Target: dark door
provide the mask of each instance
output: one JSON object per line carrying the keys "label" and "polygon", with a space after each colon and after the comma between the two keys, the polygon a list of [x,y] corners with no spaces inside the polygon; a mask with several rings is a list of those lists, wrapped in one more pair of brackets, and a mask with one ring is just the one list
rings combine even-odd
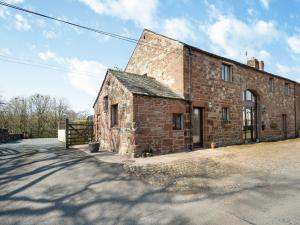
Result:
{"label": "dark door", "polygon": [[194,108],[193,111],[193,143],[195,147],[202,147],[203,145],[203,108]]}
{"label": "dark door", "polygon": [[284,139],[287,139],[287,116],[288,115],[284,114],[282,116],[282,125],[283,135]]}
{"label": "dark door", "polygon": [[253,107],[244,107],[243,112],[243,122],[244,136],[244,140],[250,142],[254,142],[256,139],[256,115],[255,108]]}
{"label": "dark door", "polygon": [[244,107],[243,108],[243,137],[246,143],[247,142],[252,142],[256,141],[257,137],[257,98],[255,94],[249,90],[245,90],[243,94]]}

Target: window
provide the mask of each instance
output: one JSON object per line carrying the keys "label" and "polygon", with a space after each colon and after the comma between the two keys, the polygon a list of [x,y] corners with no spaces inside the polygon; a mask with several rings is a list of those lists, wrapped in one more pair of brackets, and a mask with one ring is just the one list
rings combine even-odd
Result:
{"label": "window", "polygon": [[173,130],[182,130],[183,128],[182,114],[173,114]]}
{"label": "window", "polygon": [[269,78],[269,92],[273,92],[274,90],[274,79],[273,78]]}
{"label": "window", "polygon": [[229,121],[229,112],[228,108],[222,108],[222,117],[223,121]]}
{"label": "window", "polygon": [[108,96],[105,96],[103,100],[103,108],[104,112],[107,112],[108,110]]}
{"label": "window", "polygon": [[231,70],[231,66],[230,66],[226,64],[222,64],[221,71],[221,79],[225,81],[231,81],[232,79]]}
{"label": "window", "polygon": [[251,91],[247,90],[243,92],[243,101],[251,102],[255,103],[256,101],[256,97]]}
{"label": "window", "polygon": [[286,96],[290,96],[290,92],[291,92],[290,88],[290,84],[289,83],[285,83],[284,90],[284,92]]}
{"label": "window", "polygon": [[112,105],[111,108],[111,127],[118,125],[118,104],[114,104],[116,105]]}

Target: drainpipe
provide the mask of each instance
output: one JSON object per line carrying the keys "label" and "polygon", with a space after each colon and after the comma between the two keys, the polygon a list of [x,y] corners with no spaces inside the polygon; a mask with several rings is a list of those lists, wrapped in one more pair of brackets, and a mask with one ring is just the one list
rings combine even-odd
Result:
{"label": "drainpipe", "polygon": [[294,117],[295,121],[295,139],[298,135],[297,126],[297,115],[296,100],[296,96],[297,98],[296,93],[296,83],[294,83],[294,113],[295,119]]}
{"label": "drainpipe", "polygon": [[193,148],[193,137],[192,139],[193,134],[192,130],[193,126],[192,127],[192,122],[193,116],[192,118],[193,110],[192,104],[191,87],[191,82],[192,82],[191,78],[192,62],[192,58],[191,47],[189,47],[188,67],[188,80],[189,84],[188,85],[188,91],[189,99],[188,97],[189,109],[190,129],[190,149],[192,152]]}

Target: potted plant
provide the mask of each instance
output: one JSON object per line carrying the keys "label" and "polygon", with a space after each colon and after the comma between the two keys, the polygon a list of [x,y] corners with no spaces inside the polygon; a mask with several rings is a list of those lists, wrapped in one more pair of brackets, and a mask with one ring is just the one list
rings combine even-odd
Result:
{"label": "potted plant", "polygon": [[90,152],[93,153],[98,152],[100,147],[100,143],[95,141],[91,141],[90,143],[89,141],[88,147]]}
{"label": "potted plant", "polygon": [[211,149],[215,149],[217,146],[215,142],[213,140],[211,143]]}

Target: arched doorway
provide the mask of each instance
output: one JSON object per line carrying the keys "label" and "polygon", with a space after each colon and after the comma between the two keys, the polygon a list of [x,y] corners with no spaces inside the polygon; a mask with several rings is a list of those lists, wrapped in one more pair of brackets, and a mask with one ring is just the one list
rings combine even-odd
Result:
{"label": "arched doorway", "polygon": [[257,97],[253,92],[249,90],[245,90],[243,93],[243,137],[246,143],[247,142],[253,142],[257,140]]}

